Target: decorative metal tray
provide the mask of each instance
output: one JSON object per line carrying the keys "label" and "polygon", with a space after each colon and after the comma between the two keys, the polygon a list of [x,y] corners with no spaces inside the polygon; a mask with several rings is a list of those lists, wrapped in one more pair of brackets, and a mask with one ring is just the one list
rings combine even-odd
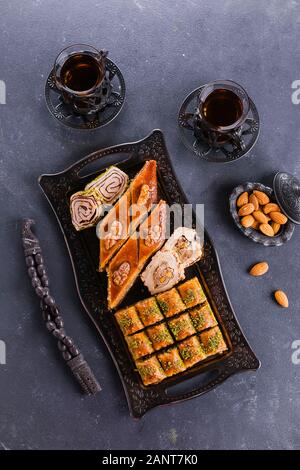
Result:
{"label": "decorative metal tray", "polygon": [[[248,370],[256,370],[260,364],[242,332],[231,306],[222,277],[217,254],[206,231],[204,235],[204,254],[201,260],[189,269],[187,277],[198,276],[208,297],[228,345],[228,352],[207,362],[201,363],[178,375],[170,378],[157,385],[144,386],[134,366],[121,333],[115,321],[113,312],[107,308],[106,293],[107,284],[106,273],[97,272],[99,249],[98,240],[93,229],[76,232],[71,222],[69,210],[69,199],[71,194],[84,187],[94,174],[102,171],[111,164],[116,164],[131,177],[136,174],[146,159],[156,159],[158,167],[158,179],[161,196],[170,204],[176,203],[185,204],[187,200],[175,176],[162,132],[155,129],[150,135],[141,141],[115,146],[94,152],[61,173],[41,176],[39,180],[40,185],[55,213],[65,238],[73,266],[79,296],[86,311],[108,347],[121,378],[132,417],[138,418],[155,406],[186,400],[200,395],[209,391],[235,373]],[[150,295],[138,280],[124,300],[128,305]],[[97,161],[97,172],[84,176],[79,175],[83,169]]]}

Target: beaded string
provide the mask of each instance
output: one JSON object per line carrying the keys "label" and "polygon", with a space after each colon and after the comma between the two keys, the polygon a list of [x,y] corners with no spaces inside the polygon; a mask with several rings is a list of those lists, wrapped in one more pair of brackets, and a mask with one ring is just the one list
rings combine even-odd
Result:
{"label": "beaded string", "polygon": [[38,238],[32,232],[31,227],[35,222],[31,219],[24,219],[22,227],[22,237],[26,264],[28,269],[28,274],[31,279],[31,283],[34,289],[36,294],[40,299],[40,307],[42,311],[42,317],[45,322],[47,330],[58,340],[57,344],[63,358],[69,366],[84,392],[90,395],[98,393],[101,388],[84,358],[74,343],[73,339],[66,335],[64,327],[64,322],[60,310],[56,304],[55,299],[50,295],[49,280],[46,270]]}

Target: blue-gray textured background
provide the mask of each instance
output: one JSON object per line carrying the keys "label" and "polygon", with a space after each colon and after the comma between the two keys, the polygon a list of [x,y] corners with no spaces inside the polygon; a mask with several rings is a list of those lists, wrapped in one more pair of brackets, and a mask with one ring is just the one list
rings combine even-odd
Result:
{"label": "blue-gray textured background", "polygon": [[[296,230],[290,242],[280,248],[264,248],[242,237],[228,216],[227,195],[234,186],[247,179],[270,184],[275,171],[284,170],[300,175],[299,148],[300,106],[293,105],[291,99],[291,82],[300,78],[299,44],[300,2],[295,0],[94,0],[90,1],[68,0],[11,0],[0,2],[0,78],[7,84],[7,105],[0,105],[0,184],[1,189],[0,338],[7,343],[7,366],[0,365],[0,448],[19,449],[79,448],[84,449],[197,449],[300,448],[300,367],[291,363],[291,342],[300,338],[299,293],[300,229]],[[176,171],[191,202],[205,204],[206,225],[218,249],[228,291],[239,320],[262,365],[258,372],[235,376],[209,394],[182,404],[153,410],[138,422],[130,418],[121,384],[111,359],[84,312],[77,297],[71,267],[63,239],[53,215],[36,183],[39,174],[60,171],[86,154],[101,147],[142,138],[154,128],[162,128]],[[64,47],[75,42],[84,42],[110,50],[110,56],[123,70],[127,86],[127,101],[121,114],[111,125],[95,132],[83,133],[62,128],[46,111],[43,93],[45,80],[57,53]],[[243,84],[258,106],[262,123],[260,140],[249,156],[233,164],[224,166],[198,161],[180,142],[176,121],[178,107],[187,93],[198,85],[217,78],[231,78]],[[52,338],[44,331],[36,298],[32,294],[24,265],[20,240],[20,220],[24,215],[36,218],[54,294],[64,313],[67,331],[76,339],[103,386],[103,391],[95,398],[83,398],[61,361]],[[262,279],[250,278],[246,270],[252,262],[266,259],[270,265],[270,272]],[[283,311],[272,300],[271,293],[276,287],[288,291],[291,306]]]}

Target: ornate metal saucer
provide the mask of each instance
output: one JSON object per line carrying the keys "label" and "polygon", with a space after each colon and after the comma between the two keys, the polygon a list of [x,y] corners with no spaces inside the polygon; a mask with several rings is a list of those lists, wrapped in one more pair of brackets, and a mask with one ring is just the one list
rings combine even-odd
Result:
{"label": "ornate metal saucer", "polygon": [[296,224],[300,224],[300,181],[294,176],[290,174],[283,172],[278,172],[275,176],[273,182],[274,191],[276,199],[278,203],[282,210],[289,219]]}
{"label": "ornate metal saucer", "polygon": [[53,70],[49,75],[45,87],[45,97],[47,106],[50,113],[61,123],[69,127],[79,129],[94,129],[102,127],[111,122],[120,112],[124,104],[126,91],[125,82],[122,73],[115,63],[106,57],[106,80],[108,80],[112,89],[107,103],[103,109],[97,113],[91,116],[87,116],[76,114],[70,108],[63,100],[60,93],[56,87],[53,75]]}
{"label": "ornate metal saucer", "polygon": [[203,85],[192,92],[185,98],[179,110],[178,119],[178,123],[182,139],[186,147],[197,155],[201,159],[213,162],[226,163],[234,161],[246,155],[253,147],[258,139],[260,128],[260,124],[258,112],[256,107],[252,100],[249,97],[250,105],[250,109],[246,120],[240,130],[241,137],[242,137],[245,144],[244,150],[240,150],[233,144],[229,142],[221,148],[216,148],[212,147],[205,142],[196,137],[194,133],[193,119],[197,106],[197,96],[204,87],[206,85]]}
{"label": "ornate metal saucer", "polygon": [[284,224],[277,235],[273,237],[269,237],[265,235],[257,230],[251,228],[246,228],[241,225],[239,216],[237,210],[236,202],[239,195],[246,191],[251,192],[254,190],[259,190],[265,192],[270,198],[270,199],[279,203],[276,193],[271,188],[259,183],[247,182],[236,187],[232,192],[229,199],[230,211],[232,217],[236,225],[243,234],[253,241],[264,245],[265,246],[280,246],[291,238],[295,228],[295,224],[289,219],[285,225]]}

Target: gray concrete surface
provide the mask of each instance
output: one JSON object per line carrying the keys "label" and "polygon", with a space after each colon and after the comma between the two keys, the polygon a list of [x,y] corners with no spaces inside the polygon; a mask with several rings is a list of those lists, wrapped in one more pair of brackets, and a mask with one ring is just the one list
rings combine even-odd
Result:
{"label": "gray concrete surface", "polygon": [[[285,170],[300,175],[299,145],[300,107],[291,103],[291,83],[300,77],[299,44],[300,2],[293,0],[185,0],[105,0],[99,1],[12,0],[0,3],[0,79],[6,82],[8,103],[0,106],[0,184],[1,190],[0,337],[7,345],[7,365],[0,365],[0,449],[229,449],[277,448],[287,449],[300,448],[300,366],[292,363],[292,342],[300,338],[299,295],[300,227],[287,245],[277,248],[258,246],[242,236],[234,226],[228,216],[227,197],[232,187],[245,180],[259,181],[270,184],[276,170]],[[206,225],[218,249],[228,291],[239,320],[262,365],[258,372],[235,376],[213,392],[183,404],[153,410],[138,422],[130,418],[121,384],[111,359],[84,312],[77,297],[72,271],[63,239],[50,208],[38,188],[37,179],[40,174],[60,171],[86,154],[101,147],[142,138],[154,128],[161,128],[164,132],[174,165],[190,201],[205,204]],[[56,54],[65,46],[76,42],[84,42],[109,49],[111,57],[123,71],[127,86],[127,101],[121,114],[111,125],[95,132],[83,133],[61,127],[46,111],[43,93],[45,80]],[[257,104],[262,123],[260,140],[249,156],[233,164],[223,166],[200,161],[181,144],[176,122],[177,110],[185,95],[200,84],[218,78],[231,78],[243,84]],[[20,220],[24,215],[36,218],[54,294],[64,313],[68,331],[76,339],[103,386],[103,392],[95,398],[83,398],[61,361],[53,341],[44,331],[37,302],[27,280],[20,240]],[[268,260],[271,272],[262,279],[250,279],[246,272],[249,265],[258,260]],[[290,308],[282,311],[273,301],[270,293],[277,288],[286,290],[290,299]]]}

